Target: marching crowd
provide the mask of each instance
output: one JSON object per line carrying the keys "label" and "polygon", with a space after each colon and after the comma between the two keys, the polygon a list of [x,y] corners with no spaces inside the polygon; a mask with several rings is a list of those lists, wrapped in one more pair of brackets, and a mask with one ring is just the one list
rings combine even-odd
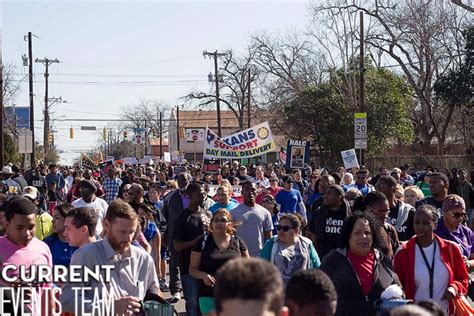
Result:
{"label": "marching crowd", "polygon": [[[170,292],[169,303],[176,303],[184,297],[187,315],[374,315],[378,313],[389,315],[461,315],[468,315],[474,294],[469,275],[474,271],[474,235],[472,231],[474,200],[474,173],[456,169],[440,171],[430,168],[416,171],[409,165],[388,169],[381,167],[373,175],[366,168],[346,170],[342,166],[333,170],[313,168],[305,164],[303,169],[287,170],[280,164],[241,165],[237,160],[221,164],[216,174],[204,173],[201,164],[105,165],[101,170],[54,165],[34,165],[26,171],[12,164],[2,167],[0,187],[0,264],[33,267],[39,265],[61,266],[78,265],[92,268],[98,265],[115,265],[108,281],[84,281],[82,286],[93,288],[105,287],[113,293],[115,314],[122,315],[143,313],[143,301],[155,300],[162,302],[163,292]],[[52,295],[44,288],[59,287],[62,291],[59,298],[63,314],[81,315],[93,309],[92,293],[74,291],[73,285],[67,282],[55,284],[33,282],[12,284],[0,277],[0,286],[34,287],[56,308]],[[35,315],[48,312],[30,304],[18,307]],[[78,310],[77,301],[85,302]]]}

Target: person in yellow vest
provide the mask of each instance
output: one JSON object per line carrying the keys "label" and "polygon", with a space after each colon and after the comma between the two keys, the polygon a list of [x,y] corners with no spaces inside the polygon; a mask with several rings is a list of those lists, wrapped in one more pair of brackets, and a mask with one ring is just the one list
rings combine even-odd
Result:
{"label": "person in yellow vest", "polygon": [[36,230],[35,235],[39,240],[43,240],[49,236],[53,233],[53,223],[52,225],[53,218],[46,210],[42,209],[39,203],[39,197],[37,188],[30,186],[25,187],[23,192],[23,196],[27,198],[31,201],[36,205],[37,212],[36,219]]}

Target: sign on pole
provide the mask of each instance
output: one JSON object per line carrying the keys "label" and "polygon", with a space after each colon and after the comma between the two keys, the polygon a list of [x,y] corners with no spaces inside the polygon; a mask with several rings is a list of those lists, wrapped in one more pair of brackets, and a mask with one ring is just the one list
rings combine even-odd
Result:
{"label": "sign on pole", "polygon": [[138,144],[143,144],[144,142],[144,129],[142,128],[136,128],[135,131],[135,143]]}
{"label": "sign on pole", "polygon": [[205,129],[203,128],[197,128],[193,129],[186,129],[186,141],[189,142],[203,141],[204,139]]}
{"label": "sign on pole", "polygon": [[367,113],[355,113],[354,116],[354,148],[357,149],[367,149]]}
{"label": "sign on pole", "polygon": [[32,153],[32,134],[31,130],[25,129],[19,129],[18,132],[18,152],[22,154],[27,154]]}
{"label": "sign on pole", "polygon": [[288,140],[286,154],[287,152],[286,161],[286,169],[302,169],[305,163],[309,163],[310,157],[310,141]]}

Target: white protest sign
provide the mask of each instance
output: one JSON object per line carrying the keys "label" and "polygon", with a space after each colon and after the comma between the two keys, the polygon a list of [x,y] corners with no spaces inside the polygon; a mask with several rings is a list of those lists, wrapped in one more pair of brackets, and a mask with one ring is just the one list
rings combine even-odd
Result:
{"label": "white protest sign", "polygon": [[233,196],[241,196],[242,194],[242,186],[238,185],[239,186],[233,186]]}
{"label": "white protest sign", "polygon": [[214,197],[217,193],[217,190],[219,186],[217,185],[210,185],[209,188],[208,196]]}
{"label": "white protest sign", "polygon": [[125,164],[134,165],[136,165],[138,162],[137,158],[133,157],[125,157],[121,160],[123,160]]}
{"label": "white protest sign", "polygon": [[341,154],[343,160],[344,166],[346,169],[355,168],[359,168],[359,164],[357,159],[357,155],[356,154],[355,149],[349,149],[351,150],[342,151]]}
{"label": "white protest sign", "polygon": [[171,153],[169,152],[164,152],[164,162],[171,162]]}

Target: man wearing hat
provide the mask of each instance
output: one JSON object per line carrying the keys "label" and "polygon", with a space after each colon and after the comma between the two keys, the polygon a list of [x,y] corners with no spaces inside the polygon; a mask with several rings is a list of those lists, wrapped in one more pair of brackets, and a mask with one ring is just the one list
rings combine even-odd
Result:
{"label": "man wearing hat", "polygon": [[40,195],[38,189],[32,186],[26,186],[23,193],[23,197],[28,198],[36,207],[36,213],[37,211],[36,220],[36,230],[35,235],[37,239],[43,240],[49,236],[53,233],[53,218],[46,210],[41,207],[40,200]]}
{"label": "man wearing hat", "polygon": [[102,223],[106,213],[108,206],[107,202],[100,198],[95,195],[97,188],[94,181],[85,179],[80,181],[79,187],[79,191],[81,198],[71,203],[75,208],[80,207],[87,207],[92,208],[95,212],[97,216],[97,221],[96,234],[99,235],[102,233],[103,228]]}
{"label": "man wearing hat", "polygon": [[[143,175],[139,177],[139,184],[143,187],[144,191],[144,196],[148,196],[148,193],[150,185],[150,180],[148,176],[144,175]],[[147,198],[148,200],[148,197]]]}
{"label": "man wearing hat", "polygon": [[21,187],[18,183],[11,179],[11,178],[14,174],[12,170],[12,167],[7,165],[2,168],[1,177],[7,187],[7,192],[13,195],[17,194],[21,195],[22,191]]}

